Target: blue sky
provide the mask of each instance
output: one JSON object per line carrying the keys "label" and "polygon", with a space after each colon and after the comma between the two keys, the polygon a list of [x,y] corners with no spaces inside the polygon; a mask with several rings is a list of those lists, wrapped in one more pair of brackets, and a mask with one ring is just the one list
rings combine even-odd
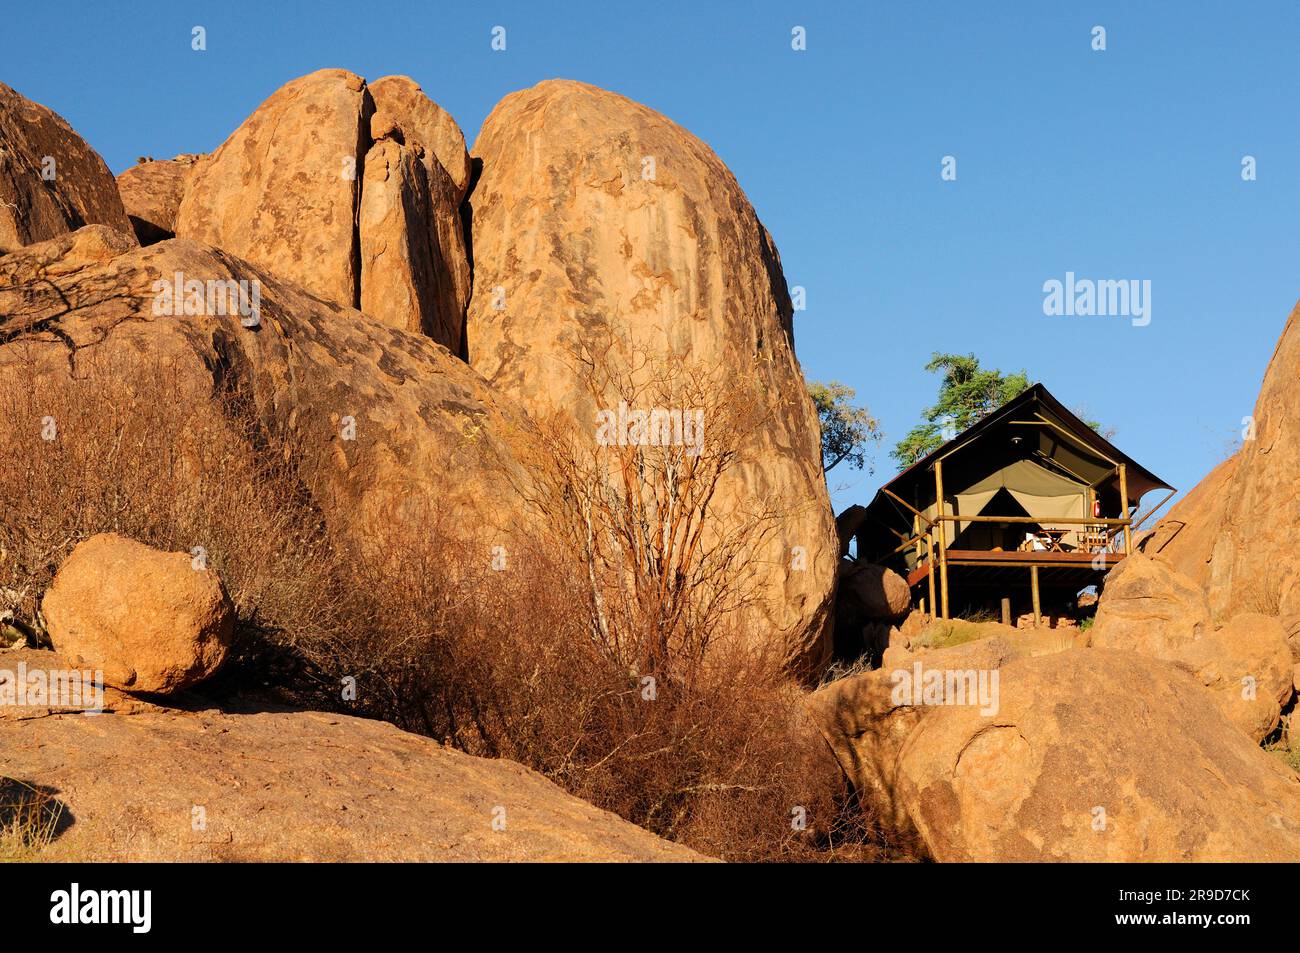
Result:
{"label": "blue sky", "polygon": [[[325,66],[345,67],[368,77],[407,73],[457,118],[471,143],[492,105],[507,93],[551,77],[575,78],[618,91],[661,111],[708,142],[730,166],[776,239],[789,283],[807,288],[808,309],[796,316],[796,347],[808,377],[845,381],[882,421],[888,447],[911,427],[936,390],[922,368],[932,350],[975,351],[987,365],[1026,370],[1060,397],[1117,430],[1115,443],[1184,491],[1224,456],[1253,405],[1267,360],[1300,289],[1300,169],[1294,58],[1300,11],[1293,3],[767,3],[186,3],[173,3],[8,4],[0,47],[0,80],[61,113],[119,172],[142,156],[210,151],[283,81]],[[1042,284],[1069,271],[1083,277],[1152,281],[1151,323],[1139,328],[1123,317],[1045,317]],[[894,468],[883,447],[873,475],[833,472],[836,508],[866,500]],[[505,53],[490,50],[490,30],[500,24],[508,30]],[[207,28],[207,52],[189,48],[194,24]],[[790,49],[795,24],[807,28],[807,51]],[[940,180],[944,155],[957,158],[957,180]],[[1107,28],[1107,51],[1091,50],[1093,26]],[[1244,155],[1256,156],[1258,180],[1240,178]]]}

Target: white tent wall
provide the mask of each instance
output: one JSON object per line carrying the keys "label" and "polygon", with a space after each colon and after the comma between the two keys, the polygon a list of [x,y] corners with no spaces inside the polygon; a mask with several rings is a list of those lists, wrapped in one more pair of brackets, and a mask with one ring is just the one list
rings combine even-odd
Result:
{"label": "white tent wall", "polygon": [[[1029,460],[1018,460],[995,472],[976,483],[954,493],[944,501],[944,515],[980,515],[982,510],[1000,490],[1005,489],[1032,516],[1041,517],[1044,528],[1069,529],[1073,536],[1074,526],[1054,524],[1051,517],[1084,518],[1088,516],[1087,485],[1047,469]],[[955,531],[950,527],[947,537],[949,548],[957,536],[970,525],[970,521],[957,521]],[[938,508],[932,504],[923,511],[928,518],[934,518]],[[1067,536],[1065,542],[1073,544],[1074,540]]]}

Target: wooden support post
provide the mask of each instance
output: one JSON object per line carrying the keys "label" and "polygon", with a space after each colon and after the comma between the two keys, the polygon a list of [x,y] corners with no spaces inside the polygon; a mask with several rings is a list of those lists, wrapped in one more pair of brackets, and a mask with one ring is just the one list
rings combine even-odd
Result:
{"label": "wooden support post", "polygon": [[929,570],[928,579],[930,618],[933,622],[936,617],[936,598],[934,537],[933,528],[927,534],[927,546]]}
{"label": "wooden support post", "polygon": [[1128,504],[1126,466],[1122,462],[1118,467],[1120,491],[1121,515],[1126,521],[1123,528],[1124,536],[1125,556],[1131,555],[1131,522]]}
{"label": "wooden support post", "polygon": [[1031,567],[1031,581],[1032,603],[1034,622],[1035,629],[1040,625],[1041,613],[1040,593],[1039,584],[1038,566],[1035,565]]}
{"label": "wooden support post", "polygon": [[1008,626],[1012,625],[1011,616],[1011,600],[1007,597],[1001,598],[1001,623]]}
{"label": "wooden support post", "polygon": [[935,472],[936,499],[939,535],[939,554],[941,617],[945,619],[949,619],[949,586],[947,569],[946,544],[946,531],[947,521],[942,518],[945,514],[942,472],[942,462],[937,460],[934,466]]}

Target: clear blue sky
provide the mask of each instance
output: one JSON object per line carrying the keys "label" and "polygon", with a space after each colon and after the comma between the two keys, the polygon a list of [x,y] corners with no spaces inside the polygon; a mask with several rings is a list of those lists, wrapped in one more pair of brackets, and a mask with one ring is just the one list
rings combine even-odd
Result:
{"label": "clear blue sky", "polygon": [[[274,3],[9,3],[0,48],[1,80],[59,112],[120,172],[138,156],[212,150],[279,84],[320,67],[345,67],[365,76],[408,73],[457,118],[471,143],[490,107],[506,93],[551,77],[574,78],[610,88],[656,108],[706,140],[731,167],[776,239],[789,283],[807,288],[809,309],[796,317],[797,349],[807,376],[849,383],[881,419],[891,446],[934,398],[935,382],[920,370],[932,350],[975,351],[989,366],[1026,370],[1064,400],[1117,429],[1116,444],[1185,491],[1222,457],[1252,407],[1268,357],[1300,289],[1300,130],[1294,68],[1300,13],[1296,3],[1045,2],[739,3]],[[1115,317],[1046,317],[1042,284],[1069,271],[1082,277],[1151,279],[1153,320],[1144,328]],[[835,495],[837,507],[868,499],[894,466],[882,449],[873,476],[832,473],[856,485]],[[490,51],[490,29],[507,27],[507,52]],[[790,29],[807,27],[808,51],[791,51]],[[1241,158],[1257,157],[1258,181],[1241,181]],[[190,29],[207,28],[207,52],[190,50]],[[957,157],[957,181],[940,181],[944,155]],[[1108,50],[1092,52],[1090,30],[1106,27]]]}

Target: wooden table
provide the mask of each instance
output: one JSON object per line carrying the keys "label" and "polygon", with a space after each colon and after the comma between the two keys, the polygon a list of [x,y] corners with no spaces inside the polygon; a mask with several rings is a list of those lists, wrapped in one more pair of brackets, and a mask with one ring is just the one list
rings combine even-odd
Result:
{"label": "wooden table", "polygon": [[1062,543],[1065,536],[1073,531],[1069,529],[1050,528],[1043,528],[1037,535],[1045,537],[1049,545],[1049,551],[1054,552],[1065,552]]}

